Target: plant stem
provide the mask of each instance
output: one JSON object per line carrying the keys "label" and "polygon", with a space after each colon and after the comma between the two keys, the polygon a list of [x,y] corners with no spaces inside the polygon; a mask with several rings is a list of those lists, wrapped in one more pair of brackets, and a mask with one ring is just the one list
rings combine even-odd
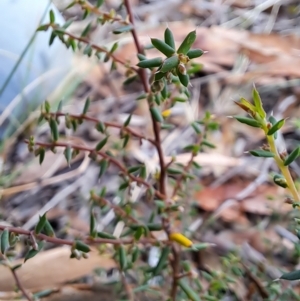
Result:
{"label": "plant stem", "polygon": [[288,187],[289,190],[293,197],[294,201],[299,202],[300,202],[300,197],[297,190],[293,179],[287,166],[284,166],[282,159],[281,159],[276,146],[274,136],[272,135],[268,136],[267,135],[267,139],[271,152],[275,153],[274,154],[274,159],[276,162],[279,168],[287,183]]}

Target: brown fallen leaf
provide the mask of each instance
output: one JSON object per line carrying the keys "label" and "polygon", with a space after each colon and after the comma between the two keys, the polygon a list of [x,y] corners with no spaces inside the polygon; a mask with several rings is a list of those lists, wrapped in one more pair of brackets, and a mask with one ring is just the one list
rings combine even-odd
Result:
{"label": "brown fallen leaf", "polygon": [[[65,282],[72,281],[89,274],[98,267],[109,269],[116,266],[115,261],[109,257],[107,257],[98,254],[97,250],[94,247],[89,254],[89,258],[78,260],[69,258],[70,254],[70,247],[60,247],[54,249],[48,250],[40,253],[35,257],[29,260],[19,269],[17,271],[20,281],[25,289],[32,291],[39,291],[59,286]],[[4,266],[0,266],[0,291],[13,291],[15,288],[15,282],[9,269]],[[24,258],[11,263],[13,266],[24,262]]]}

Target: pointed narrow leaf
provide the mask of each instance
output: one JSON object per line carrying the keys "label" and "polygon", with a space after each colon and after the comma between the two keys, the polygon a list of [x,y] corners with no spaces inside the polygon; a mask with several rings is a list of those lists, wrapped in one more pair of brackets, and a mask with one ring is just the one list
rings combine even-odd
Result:
{"label": "pointed narrow leaf", "polygon": [[4,229],[1,234],[0,247],[1,245],[1,253],[4,254],[5,254],[9,247],[10,247],[9,236],[9,231],[8,229]]}
{"label": "pointed narrow leaf", "polygon": [[48,222],[47,218],[44,226],[44,231],[46,235],[51,237],[55,237],[55,233],[53,228],[49,221]]}
{"label": "pointed narrow leaf", "polygon": [[96,150],[99,151],[104,147],[107,142],[108,138],[110,137],[108,136],[106,137],[96,145]]}
{"label": "pointed narrow leaf", "polygon": [[39,164],[41,165],[43,163],[45,156],[45,148],[41,147],[39,151]]}
{"label": "pointed narrow leaf", "polygon": [[280,278],[281,279],[293,281],[295,280],[299,280],[300,278],[300,270],[296,270],[288,273],[283,274]]}
{"label": "pointed narrow leaf", "polygon": [[175,56],[172,56],[168,58],[163,62],[162,66],[159,70],[160,72],[165,73],[172,70],[173,68],[177,67],[179,63],[179,59],[177,55],[173,55]]}
{"label": "pointed narrow leaf", "polygon": [[259,150],[253,150],[249,151],[250,154],[257,157],[262,157],[266,158],[270,157],[274,157],[274,154],[272,152],[258,149]]}
{"label": "pointed narrow leaf", "polygon": [[44,243],[45,242],[41,241],[37,243],[38,247],[38,249],[37,250],[33,249],[30,249],[27,253],[24,259],[24,263],[28,260],[32,258],[39,253],[42,249],[44,245]]}
{"label": "pointed narrow leaf", "polygon": [[188,55],[189,59],[199,58],[198,57],[202,56],[204,52],[202,51],[204,50],[198,49],[191,49],[187,52],[187,57]]}
{"label": "pointed narrow leaf", "polygon": [[[270,118],[268,119],[269,121],[272,125],[273,127],[277,122],[276,118],[272,115],[268,117]],[[278,134],[276,131],[274,134],[274,138],[277,139]]]}
{"label": "pointed narrow leaf", "polygon": [[55,142],[56,141],[58,140],[59,136],[58,128],[56,120],[55,120],[51,118],[49,122],[52,136],[52,138]]}
{"label": "pointed narrow leaf", "polygon": [[100,238],[113,239],[114,239],[115,241],[116,237],[108,233],[104,232],[97,232],[97,236]]}
{"label": "pointed narrow leaf", "polygon": [[162,53],[168,57],[172,56],[175,52],[175,49],[174,49],[167,44],[163,41],[158,39],[152,38],[151,41],[152,45]]}
{"label": "pointed narrow leaf", "polygon": [[65,148],[64,153],[64,155],[68,165],[70,168],[70,164],[72,157],[72,151],[70,146],[69,145]]}
{"label": "pointed narrow leaf", "polygon": [[178,71],[177,70],[177,74],[180,81],[183,86],[187,87],[189,83],[189,75],[187,74],[183,74]]}
{"label": "pointed narrow leaf", "polygon": [[90,31],[92,26],[92,25],[91,21],[85,28],[82,33],[81,36],[82,37],[86,37]]}
{"label": "pointed narrow leaf", "polygon": [[127,258],[125,249],[123,245],[121,245],[118,250],[119,259],[120,265],[120,267],[122,271],[126,269],[127,265]]}
{"label": "pointed narrow leaf", "polygon": [[120,34],[122,33],[131,31],[133,28],[132,24],[128,24],[130,25],[126,25],[118,28],[114,30],[113,31],[114,34]]}
{"label": "pointed narrow leaf", "polygon": [[123,126],[126,127],[128,126],[131,120],[132,116],[132,114],[130,114],[124,123]]}
{"label": "pointed narrow leaf", "polygon": [[97,236],[96,227],[96,220],[95,215],[93,211],[94,210],[91,210],[90,215],[90,227],[89,231],[90,229],[89,233],[90,237],[95,238]]}
{"label": "pointed narrow leaf", "polygon": [[157,107],[151,107],[150,110],[152,116],[156,121],[161,123],[163,122],[163,118]]}
{"label": "pointed narrow leaf", "polygon": [[86,244],[81,241],[77,240],[76,242],[75,240],[74,247],[74,248],[85,253],[91,252],[90,251],[90,247]]}
{"label": "pointed narrow leaf", "polygon": [[160,274],[168,260],[168,258],[170,251],[170,246],[165,246],[162,250],[159,260],[156,266],[153,271],[153,275],[155,276],[159,274]]}
{"label": "pointed narrow leaf", "polygon": [[267,133],[268,136],[275,134],[284,124],[285,123],[285,119],[281,119],[272,126]]}
{"label": "pointed narrow leaf", "polygon": [[164,33],[164,37],[165,43],[169,45],[171,48],[175,49],[175,44],[174,37],[172,31],[168,28],[167,27]]}
{"label": "pointed narrow leaf", "polygon": [[40,216],[39,217],[39,221],[36,226],[35,229],[35,233],[38,234],[42,231],[45,225],[47,219],[46,216],[46,212],[44,215]]}
{"label": "pointed narrow leaf", "polygon": [[54,41],[57,36],[55,32],[53,31],[50,36],[49,41],[48,45],[49,44],[50,47],[52,45]]}
{"label": "pointed narrow leaf", "polygon": [[199,294],[194,291],[188,284],[185,279],[179,279],[178,281],[178,285],[191,301],[201,301]]}
{"label": "pointed narrow leaf", "polygon": [[99,178],[103,177],[102,176],[106,171],[109,165],[109,161],[105,159],[101,160],[101,161],[99,165],[100,167]]}
{"label": "pointed narrow leaf", "polygon": [[292,151],[286,159],[285,158],[284,165],[286,166],[290,165],[300,154],[300,147],[298,147]]}
{"label": "pointed narrow leaf", "polygon": [[90,104],[90,100],[89,96],[86,100],[83,110],[83,113],[81,114],[85,115],[87,112],[89,108]]}
{"label": "pointed narrow leaf", "polygon": [[140,61],[137,65],[138,67],[143,68],[150,68],[162,66],[160,65],[163,63],[163,59],[160,57],[155,57],[157,58],[148,59]]}
{"label": "pointed narrow leaf", "polygon": [[50,24],[51,23],[55,23],[55,16],[53,10],[51,9],[49,13]]}
{"label": "pointed narrow leaf", "polygon": [[179,47],[177,51],[177,53],[187,54],[187,52],[188,52],[195,41],[196,39],[196,30],[195,30],[191,32],[186,36],[186,37],[182,43]]}
{"label": "pointed narrow leaf", "polygon": [[242,116],[233,116],[233,118],[235,118],[237,120],[241,123],[247,124],[248,125],[254,127],[260,128],[261,126],[261,124],[256,120],[255,119]]}
{"label": "pointed narrow leaf", "polygon": [[252,92],[253,102],[254,100],[254,105],[259,115],[264,119],[266,117],[266,113],[263,108],[262,102],[259,94],[257,90],[254,85],[254,87]]}
{"label": "pointed narrow leaf", "polygon": [[38,27],[36,31],[47,31],[49,27],[49,25],[47,24],[43,25],[42,25]]}

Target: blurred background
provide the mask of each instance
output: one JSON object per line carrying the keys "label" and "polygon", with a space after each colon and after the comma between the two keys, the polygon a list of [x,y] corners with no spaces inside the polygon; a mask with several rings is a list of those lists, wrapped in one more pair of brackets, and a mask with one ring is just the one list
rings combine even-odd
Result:
{"label": "blurred background", "polygon": [[[290,117],[282,132],[286,144],[280,144],[289,151],[299,144],[300,129],[300,6],[299,1],[285,0],[131,0],[139,39],[144,46],[149,45],[150,37],[162,38],[166,26],[173,30],[177,46],[191,30],[197,29],[197,39],[194,46],[208,52],[196,60],[200,66],[192,80],[191,99],[175,106],[168,121],[177,127],[162,132],[162,143],[167,161],[175,153],[180,163],[187,163],[189,156],[182,149],[193,140],[193,131],[189,125],[209,111],[220,125],[210,138],[217,148],[199,154],[196,159],[202,167],[195,184],[197,192],[186,197],[187,204],[196,208],[195,218],[187,221],[202,241],[216,243],[217,253],[200,254],[196,261],[199,266],[208,265],[212,270],[220,267],[219,254],[240,247],[244,255],[254,250],[259,256],[255,257],[257,266],[262,263],[271,268],[271,275],[278,275],[279,266],[294,267],[299,261],[294,255],[295,239],[291,218],[297,215],[283,200],[286,192],[268,183],[269,172],[274,170],[273,162],[250,157],[245,152],[263,144],[263,136],[257,130],[242,126],[226,116],[240,113],[233,103],[241,97],[250,98],[254,82],[260,92],[266,109],[278,118]],[[87,98],[91,98],[90,115],[104,121],[124,122],[132,113],[131,127],[152,136],[152,130],[145,102],[136,100],[142,90],[140,83],[123,84],[126,79],[122,67],[112,71],[110,63],[100,63],[96,57],[89,58],[80,51],[70,52],[57,38],[49,48],[50,31],[36,33],[35,28],[49,21],[49,10],[53,9],[58,23],[75,18],[68,30],[77,37],[96,16],[91,14],[82,20],[83,13],[79,4],[65,10],[70,1],[64,0],[0,0],[0,122],[1,162],[0,166],[1,206],[1,221],[32,230],[39,216],[48,210],[48,217],[59,235],[66,238],[89,231],[89,190],[105,187],[112,202],[119,202],[115,192],[119,184],[119,178],[115,170],[109,170],[103,179],[98,180],[99,167],[84,153],[77,157],[68,169],[62,150],[57,153],[47,152],[44,164],[40,167],[38,160],[30,155],[23,140],[33,134],[38,138],[49,137],[49,127],[44,124],[36,127],[36,119],[39,115],[39,106],[47,99],[55,109],[62,99],[65,112],[80,114]],[[79,263],[72,267],[57,259],[60,269],[60,277],[48,266],[46,280],[29,266],[21,275],[27,287],[41,290],[91,274],[95,266],[107,264],[106,269],[114,268],[114,263],[97,256],[91,264]],[[137,63],[134,46],[130,33],[119,35],[113,34],[117,24],[96,26],[96,20],[88,37],[93,43],[109,48],[117,41],[119,45],[116,55],[122,59]],[[134,141],[128,145],[127,162],[145,162],[153,173],[158,163],[157,156],[149,144]],[[66,138],[72,136],[75,142],[93,146],[99,139],[99,133],[89,124],[83,124],[75,134],[65,129],[63,122],[59,129]],[[105,13],[114,9],[120,16],[126,16],[119,0],[106,0],[101,8]],[[0,269],[0,291],[12,291],[9,273]],[[208,229],[199,229],[207,216],[214,216],[219,223]],[[108,213],[103,214],[102,230],[109,228],[114,218]],[[148,210],[138,193],[134,198],[142,215]],[[246,300],[247,286],[242,282],[239,300]],[[297,160],[293,166],[293,175],[298,179],[300,175],[300,166]],[[153,49],[146,53],[150,58],[158,55]],[[20,250],[20,258],[25,251]]]}

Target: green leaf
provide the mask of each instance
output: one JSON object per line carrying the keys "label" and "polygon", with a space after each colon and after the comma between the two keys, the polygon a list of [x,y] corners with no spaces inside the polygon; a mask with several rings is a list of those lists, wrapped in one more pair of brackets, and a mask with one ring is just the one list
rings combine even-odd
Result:
{"label": "green leaf", "polygon": [[179,279],[178,281],[178,285],[191,301],[201,301],[201,300],[198,293],[195,292],[188,284],[185,279]]}
{"label": "green leaf", "polygon": [[12,271],[14,271],[20,268],[21,266],[22,268],[22,264],[18,264],[12,267],[11,268]]}
{"label": "green leaf", "polygon": [[122,147],[125,148],[127,145],[130,139],[130,135],[128,134],[127,133],[124,137],[124,139]]}
{"label": "green leaf", "polygon": [[85,103],[82,114],[85,115],[87,112],[89,108],[90,104],[90,98],[88,97],[85,102]]}
{"label": "green leaf", "polygon": [[70,146],[69,145],[65,148],[64,153],[64,155],[68,165],[70,168],[70,164],[72,157],[72,150]]}
{"label": "green leaf", "polygon": [[150,223],[146,224],[146,227],[151,231],[159,231],[163,229],[162,224],[153,223]]}
{"label": "green leaf", "polygon": [[284,164],[284,166],[287,166],[291,164],[300,154],[300,147],[298,147],[292,151],[289,156],[285,159]]}
{"label": "green leaf", "polygon": [[44,246],[44,241],[41,241],[37,243],[38,247],[38,249],[37,250],[33,249],[30,249],[25,256],[24,261],[24,263],[28,260],[32,258],[40,252]]}
{"label": "green leaf", "polygon": [[274,174],[273,180],[275,184],[281,187],[285,188],[289,187],[288,186],[286,179],[281,175],[276,174],[275,176]]}
{"label": "green leaf", "polygon": [[44,231],[47,236],[51,237],[55,237],[55,233],[53,228],[48,220],[46,220],[44,227]]}
{"label": "green leaf", "polygon": [[55,23],[55,16],[53,10],[51,9],[49,13],[50,24],[51,23]]}
{"label": "green leaf", "polygon": [[39,164],[41,165],[43,163],[45,156],[45,148],[41,147],[40,146],[39,153]]}
{"label": "green leaf", "polygon": [[48,45],[49,44],[50,47],[52,45],[54,41],[57,36],[55,32],[53,31],[50,36],[49,41]]}
{"label": "green leaf", "polygon": [[90,22],[85,28],[82,32],[81,35],[81,37],[86,37],[90,31],[92,26],[92,22]]}
{"label": "green leaf", "polygon": [[167,173],[173,175],[175,175],[182,174],[182,170],[173,168],[167,168]]}
{"label": "green leaf", "polygon": [[193,122],[191,125],[196,133],[197,134],[201,134],[201,129],[198,123],[197,122]]}
{"label": "green leaf", "polygon": [[132,116],[132,114],[130,114],[124,123],[123,126],[126,127],[128,126],[131,120]]}
{"label": "green leaf", "polygon": [[179,47],[177,51],[178,54],[187,54],[194,42],[195,42],[196,38],[196,30],[190,32],[186,37],[182,43]]}
{"label": "green leaf", "polygon": [[204,52],[202,51],[204,50],[198,49],[191,49],[187,52],[187,57],[188,55],[189,59],[199,58],[198,57],[202,56]]}
{"label": "green leaf", "polygon": [[89,233],[90,237],[95,238],[97,236],[96,227],[96,220],[95,215],[93,211],[94,210],[91,210],[90,215],[90,226]]}
{"label": "green leaf", "polygon": [[123,183],[119,186],[119,190],[123,190],[127,188],[128,187],[130,183],[127,181]]}
{"label": "green leaf", "polygon": [[[269,121],[272,125],[272,126],[276,124],[277,122],[277,121],[273,115],[271,115],[271,117],[270,115],[268,119]],[[276,131],[274,134],[274,139],[277,139],[278,134]]]}
{"label": "green leaf", "polygon": [[254,84],[253,92],[252,90],[252,95],[254,103],[254,105],[258,113],[261,117],[262,118],[264,119],[266,117],[266,113],[263,108],[261,99],[259,94]]}
{"label": "green leaf", "polygon": [[118,42],[115,42],[112,47],[110,51],[110,55],[111,54],[117,50],[118,46]]}
{"label": "green leaf", "polygon": [[177,74],[180,81],[183,86],[187,87],[189,83],[189,75],[187,74],[182,74],[178,69]]}
{"label": "green leaf", "polygon": [[162,66],[160,65],[163,63],[163,59],[160,57],[155,57],[157,58],[148,59],[140,61],[137,65],[138,67],[143,68],[150,68]]}
{"label": "green leaf", "polygon": [[255,119],[242,116],[233,116],[233,118],[234,118],[240,122],[241,123],[246,124],[253,127],[261,128],[261,124],[256,120]]}
{"label": "green leaf", "polygon": [[152,45],[162,53],[168,57],[172,56],[175,52],[175,49],[171,47],[163,41],[158,39],[152,38],[151,41]]}
{"label": "green leaf", "polygon": [[213,149],[217,147],[215,145],[211,143],[206,140],[203,140],[201,143],[202,146],[206,146]]}
{"label": "green leaf", "polygon": [[100,151],[106,144],[108,140],[109,136],[106,136],[104,139],[97,144],[95,149],[98,151]]}
{"label": "green leaf", "polygon": [[102,176],[106,171],[109,165],[109,161],[105,159],[102,159],[100,162],[99,166],[100,166],[99,178],[103,177]]}
{"label": "green leaf", "polygon": [[85,50],[84,48],[83,54],[89,56],[89,58],[92,54],[92,49],[91,45],[87,44],[89,45],[86,45]]}
{"label": "green leaf", "polygon": [[49,27],[49,25],[47,24],[43,25],[42,25],[38,27],[36,31],[47,31]]}
{"label": "green leaf", "polygon": [[179,59],[177,55],[173,55],[175,56],[172,56],[168,58],[163,62],[162,66],[159,70],[160,72],[165,73],[172,70],[173,68],[177,67],[177,66],[179,63]]}
{"label": "green leaf", "polygon": [[273,125],[268,131],[267,134],[268,136],[272,135],[278,131],[284,124],[285,123],[285,119],[282,119],[280,120]]}
{"label": "green leaf", "polygon": [[104,2],[104,0],[97,0],[96,6],[96,8],[97,6],[99,9],[100,5],[101,7]]}
{"label": "green leaf", "polygon": [[140,251],[138,247],[139,246],[134,246],[132,250],[132,257],[131,261],[132,263],[136,262],[136,261],[140,255],[141,252]]}
{"label": "green leaf", "polygon": [[145,230],[143,226],[139,226],[135,231],[134,235],[134,239],[137,241],[140,239],[145,232]]}
{"label": "green leaf", "polygon": [[106,129],[105,125],[101,122],[98,122],[96,125],[97,132],[98,131],[102,133],[105,133],[105,129]]}
{"label": "green leaf", "polygon": [[167,263],[168,262],[168,258],[170,251],[170,246],[165,246],[162,250],[160,258],[156,266],[153,270],[153,276],[160,274],[164,267]]}
{"label": "green leaf", "polygon": [[130,25],[126,25],[118,28],[114,30],[113,31],[114,34],[120,34],[122,33],[131,31],[133,28],[132,24],[128,24]]}
{"label": "green leaf", "polygon": [[139,60],[140,61],[147,60],[147,57],[145,55],[138,53],[137,56]]}
{"label": "green leaf", "polygon": [[172,31],[168,28],[167,27],[164,33],[164,37],[165,43],[169,45],[171,48],[175,49],[175,44],[174,37]]}
{"label": "green leaf", "polygon": [[97,236],[100,238],[110,239],[114,239],[115,241],[116,237],[108,233],[104,232],[97,232]]}
{"label": "green leaf", "polygon": [[280,278],[281,279],[287,280],[291,281],[298,280],[300,279],[300,270],[297,270],[283,274]]}
{"label": "green leaf", "polygon": [[50,127],[52,136],[52,139],[55,141],[57,141],[59,137],[59,135],[57,123],[55,119],[51,118],[49,122]]}
{"label": "green leaf", "polygon": [[253,150],[249,151],[250,154],[257,157],[262,157],[266,158],[270,157],[274,157],[274,154],[272,152],[258,149],[259,150]]}
{"label": "green leaf", "polygon": [[77,240],[74,243],[74,248],[78,250],[84,252],[82,253],[86,253],[90,252],[90,247],[88,245],[81,241]]}
{"label": "green leaf", "polygon": [[62,27],[63,29],[67,29],[73,22],[75,19],[73,18],[69,19]]}
{"label": "green leaf", "polygon": [[46,212],[44,215],[40,216],[39,217],[39,221],[36,226],[35,229],[35,233],[38,234],[42,231],[44,227],[47,220],[46,216]]}
{"label": "green leaf", "polygon": [[137,79],[137,75],[133,75],[133,76],[127,78],[123,83],[124,86],[128,85],[133,82]]}
{"label": "green leaf", "polygon": [[1,253],[4,254],[5,254],[7,250],[8,250],[10,246],[9,237],[9,231],[7,228],[3,230],[1,234],[0,244],[1,248]]}
{"label": "green leaf", "polygon": [[127,258],[125,249],[123,245],[121,245],[118,250],[119,259],[120,265],[121,270],[124,271],[126,269],[127,265]]}
{"label": "green leaf", "polygon": [[150,110],[152,117],[158,122],[162,123],[164,120],[160,112],[157,107],[151,107]]}

